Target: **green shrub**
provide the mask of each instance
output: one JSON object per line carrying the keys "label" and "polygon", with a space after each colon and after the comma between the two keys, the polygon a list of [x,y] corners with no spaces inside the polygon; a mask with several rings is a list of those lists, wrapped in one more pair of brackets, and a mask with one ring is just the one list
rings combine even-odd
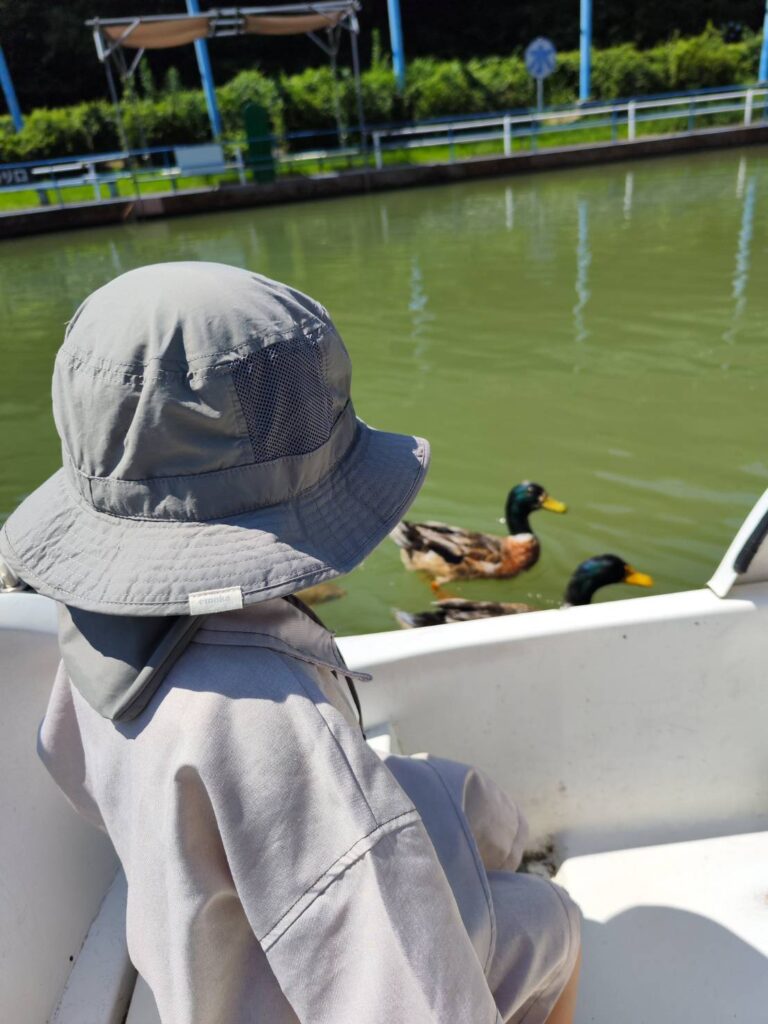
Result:
{"label": "green shrub", "polygon": [[[386,64],[378,64],[361,73],[361,91],[366,122],[372,124],[402,119],[405,115],[402,99],[397,93],[395,77],[391,67]],[[357,114],[356,109],[352,115],[352,123],[357,124]],[[354,95],[351,100],[355,102]]]}
{"label": "green shrub", "polygon": [[[478,113],[532,106],[536,90],[519,54],[462,61],[418,57],[409,64],[405,94],[399,96],[389,59],[376,43],[371,67],[363,72],[361,82],[366,120],[370,123]],[[595,100],[751,82],[756,78],[761,38],[753,34],[736,43],[725,43],[721,34],[709,25],[706,31],[693,38],[676,38],[643,52],[628,43],[592,52],[592,87]],[[242,106],[252,100],[267,110],[276,135],[295,130],[336,130],[337,106],[344,126],[353,130],[357,123],[356,97],[350,69],[341,67],[335,78],[328,66],[307,68],[300,74],[270,78],[255,70],[244,71],[217,90],[226,137],[242,137]],[[0,160],[8,162],[113,150],[120,146],[112,108],[105,100],[56,110],[38,109],[28,114],[22,133],[14,134],[9,117],[0,117]],[[142,72],[141,90],[130,85],[122,108],[128,142],[133,146],[165,146],[209,140],[210,127],[202,91],[180,89],[178,71],[170,69],[159,92],[147,71]],[[545,99],[548,104],[574,103],[578,95],[579,53],[569,50],[558,55],[557,71],[545,82]]]}
{"label": "green shrub", "polygon": [[118,145],[112,108],[106,102],[93,102],[71,107],[51,110],[43,108],[35,110],[26,116],[23,131],[14,136],[4,136],[0,141],[2,160],[19,160],[61,156],[69,156],[113,149]]}
{"label": "green shrub", "polygon": [[[623,44],[593,53],[592,74],[593,91],[596,98],[612,98],[661,92],[665,90],[665,84],[657,66],[643,53],[630,44]],[[578,66],[573,71],[575,91],[578,78]]]}
{"label": "green shrub", "polygon": [[223,122],[225,135],[232,138],[243,134],[242,110],[246,103],[254,102],[266,109],[269,114],[272,130],[277,135],[282,135],[284,131],[284,102],[276,82],[254,69],[242,71],[222,87],[217,89],[217,97]]}
{"label": "green shrub", "polygon": [[329,66],[307,68],[299,74],[281,77],[280,84],[284,105],[285,131],[297,131],[335,128],[337,103],[343,124],[350,125],[354,106],[354,89],[350,72],[345,68],[339,68],[335,79]]}
{"label": "green shrub", "polygon": [[123,108],[123,120],[130,147],[135,148],[145,146],[169,146],[208,141],[210,137],[210,124],[204,97],[200,91],[183,91],[163,97],[157,101],[141,100],[135,101]]}
{"label": "green shrub", "polygon": [[726,44],[719,32],[709,26],[705,32],[696,37],[685,39],[675,38],[662,46],[656,47],[646,53],[650,67],[657,69],[664,83],[664,88],[673,91],[702,88],[732,83],[737,80],[739,64],[738,57],[744,43]]}
{"label": "green shrub", "polygon": [[489,109],[483,91],[467,72],[465,66],[458,60],[441,61],[430,58],[417,58],[409,65],[405,94],[406,108],[410,117],[417,120],[454,114],[458,115],[475,113]]}
{"label": "green shrub", "polygon": [[500,110],[528,106],[535,99],[535,86],[525,67],[522,58],[514,57],[493,57],[470,60],[466,66],[467,74],[484,96],[486,110]]}

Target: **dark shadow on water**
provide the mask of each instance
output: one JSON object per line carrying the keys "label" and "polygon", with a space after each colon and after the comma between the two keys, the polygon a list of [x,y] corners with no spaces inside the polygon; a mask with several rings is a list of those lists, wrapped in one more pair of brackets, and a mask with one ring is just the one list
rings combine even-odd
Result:
{"label": "dark shadow on water", "polygon": [[[733,933],[710,919],[692,913],[660,906],[632,908],[603,924],[585,919],[583,926],[584,957],[576,1024],[717,1024],[766,1024],[768,1020],[768,958]],[[765,926],[768,930],[768,904],[765,905]]]}

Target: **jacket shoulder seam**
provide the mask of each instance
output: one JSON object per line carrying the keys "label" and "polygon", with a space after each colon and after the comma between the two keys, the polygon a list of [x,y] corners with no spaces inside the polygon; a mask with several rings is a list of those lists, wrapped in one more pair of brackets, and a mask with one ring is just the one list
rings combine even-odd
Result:
{"label": "jacket shoulder seam", "polygon": [[381,839],[420,821],[418,812],[413,808],[376,825],[373,830],[359,839],[333,862],[297,899],[269,930],[265,935],[258,937],[259,942],[266,953],[293,927],[315,902],[318,898],[325,894],[344,873],[371,852]]}

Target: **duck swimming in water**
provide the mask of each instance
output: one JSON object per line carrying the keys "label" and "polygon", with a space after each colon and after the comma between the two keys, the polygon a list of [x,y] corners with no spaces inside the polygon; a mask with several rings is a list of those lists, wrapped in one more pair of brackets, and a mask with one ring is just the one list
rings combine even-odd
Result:
{"label": "duck swimming in water", "polygon": [[550,497],[540,484],[525,481],[512,488],[507,498],[505,513],[509,536],[504,537],[472,531],[438,522],[412,523],[403,520],[390,535],[401,550],[401,558],[407,569],[423,571],[433,577],[436,585],[452,580],[478,578],[511,578],[535,565],[540,555],[539,541],[529,526],[529,514],[540,509],[564,514],[567,505]]}
{"label": "duck swimming in water", "polygon": [[[617,583],[625,583],[646,587],[653,586],[653,580],[649,575],[639,572],[619,557],[611,554],[604,554],[587,559],[577,567],[569,581],[561,608],[589,604],[595,592],[606,585]],[[395,610],[395,617],[403,628],[413,628],[531,612],[538,609],[524,603],[475,601],[458,598],[447,598],[434,603],[433,610],[420,613],[411,613]]]}

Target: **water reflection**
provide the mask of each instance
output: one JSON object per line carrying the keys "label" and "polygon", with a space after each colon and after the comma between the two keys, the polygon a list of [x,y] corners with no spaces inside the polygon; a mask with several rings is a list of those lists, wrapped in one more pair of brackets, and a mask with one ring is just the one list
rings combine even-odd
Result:
{"label": "water reflection", "polygon": [[589,224],[588,219],[589,205],[587,199],[579,199],[578,204],[578,232],[576,253],[577,257],[577,267],[575,287],[577,301],[573,308],[574,333],[576,342],[583,343],[589,336],[589,332],[586,327],[584,313],[590,296],[589,281],[589,270],[591,262],[591,253],[589,241]]}
{"label": "water reflection", "polygon": [[411,335],[415,342],[414,355],[418,362],[421,369],[426,371],[429,367],[426,357],[429,346],[428,325],[434,318],[428,308],[428,298],[424,285],[423,275],[418,256],[414,255],[411,262],[410,287],[409,309],[411,316]]}
{"label": "water reflection", "polygon": [[386,245],[389,241],[390,234],[388,209],[386,203],[382,201],[380,205],[380,221],[382,242],[383,241]]}
{"label": "water reflection", "polygon": [[123,263],[122,263],[119,251],[114,241],[111,238],[108,243],[108,247],[113,268],[114,268],[115,275],[119,275],[123,273]]}
{"label": "water reflection", "polygon": [[626,172],[623,202],[623,214],[626,221],[631,220],[634,186],[634,172]]}
{"label": "water reflection", "polygon": [[[723,340],[730,345],[735,342],[741,320],[746,309],[747,301],[746,292],[749,280],[751,246],[753,237],[757,184],[756,178],[753,174],[746,186],[746,190],[741,186],[744,193],[741,223],[738,239],[735,266],[732,282],[732,297],[734,304],[730,328],[723,334]],[[746,175],[746,161],[743,157],[739,167],[739,176]],[[737,195],[739,188],[737,177]]]}
{"label": "water reflection", "polygon": [[505,221],[507,230],[510,231],[514,229],[514,194],[511,187],[505,187]]}
{"label": "water reflection", "polygon": [[742,156],[739,161],[736,180],[736,196],[739,200],[743,197],[744,187],[746,179],[747,163],[746,157]]}

